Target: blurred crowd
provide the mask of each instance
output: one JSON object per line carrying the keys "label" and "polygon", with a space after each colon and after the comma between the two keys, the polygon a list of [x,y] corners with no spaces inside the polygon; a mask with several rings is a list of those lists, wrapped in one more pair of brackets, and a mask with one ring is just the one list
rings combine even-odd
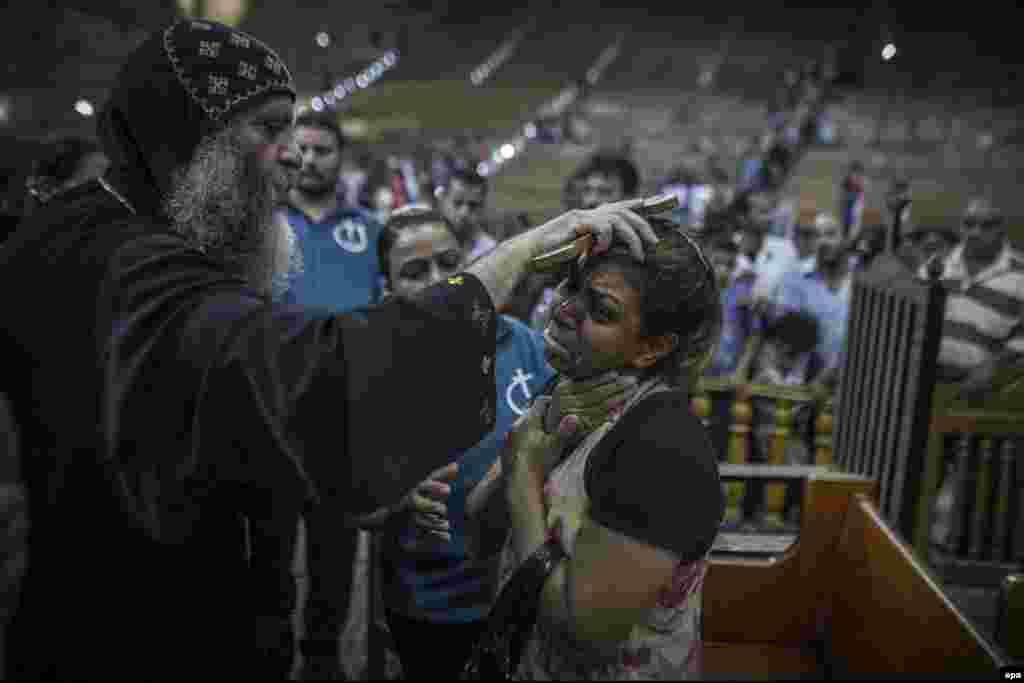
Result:
{"label": "blurred crowd", "polygon": [[[909,217],[909,180],[898,180],[889,188],[886,208],[866,207],[869,178],[863,160],[850,159],[845,175],[836,179],[836,206],[819,206],[801,197],[789,180],[808,146],[836,144],[837,136],[830,112],[839,98],[833,84],[837,76],[834,62],[820,58],[783,71],[762,132],[751,137],[733,166],[706,137],[693,145],[697,153],[659,178],[644,178],[630,148],[598,149],[563,181],[562,208],[569,211],[651,194],[676,195],[679,206],[670,212],[672,221],[698,235],[719,276],[725,326],[717,352],[706,369],[706,375],[760,383],[809,385],[835,391],[846,337],[851,278],[888,248],[911,270],[939,266],[961,246],[972,225],[998,225],[989,255],[1009,249],[1002,212],[988,200],[973,200],[963,215],[942,223],[919,225]],[[458,240],[462,267],[531,224],[526,212],[506,211],[499,218],[490,203],[492,178],[480,173],[489,154],[484,139],[468,131],[455,139],[402,153],[348,140],[331,114],[306,111],[296,121],[300,160],[289,204],[281,209],[302,248],[302,278],[290,283],[291,297],[305,285],[327,306],[349,308],[370,303],[387,294],[388,261],[379,244],[393,215],[410,208],[435,210],[449,221]],[[103,173],[108,163],[95,139],[58,136],[46,142],[13,205],[19,218],[55,196]],[[504,312],[541,332],[546,324],[558,279],[560,274],[531,276],[524,281]],[[536,140],[547,143],[580,142],[578,107],[571,116],[536,122]],[[905,200],[894,210],[892,197]]]}

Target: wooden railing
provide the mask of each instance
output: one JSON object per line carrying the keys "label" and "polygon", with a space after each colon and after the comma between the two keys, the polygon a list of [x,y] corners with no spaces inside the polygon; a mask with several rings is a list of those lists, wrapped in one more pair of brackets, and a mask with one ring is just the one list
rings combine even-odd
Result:
{"label": "wooden railing", "polygon": [[[932,418],[924,476],[924,484],[914,536],[914,545],[944,579],[959,584],[997,586],[1008,573],[1019,569],[1024,561],[1024,461],[1024,411],[999,409],[1007,407],[1005,401],[990,408],[973,409],[962,407],[935,410]],[[944,388],[935,395],[937,403],[943,401],[952,389]]]}
{"label": "wooden railing", "polygon": [[838,480],[846,476],[826,466],[809,465],[736,464],[721,463],[719,467],[720,477],[726,488],[739,485],[748,493],[758,486],[780,486],[794,503],[799,513],[788,523],[782,526],[767,526],[758,524],[753,520],[739,527],[725,520],[712,548],[712,555],[718,557],[734,556],[766,558],[781,558],[799,539],[799,532],[804,523],[802,512],[805,502],[804,498],[808,482],[823,477]]}
{"label": "wooden railing", "polygon": [[[832,398],[805,387],[796,387],[737,383],[727,379],[701,378],[691,403],[692,411],[708,427],[722,463],[731,465],[778,466],[797,464],[832,465]],[[765,484],[759,479],[752,482],[736,479],[727,483],[727,528],[776,528],[792,526],[785,518],[787,497],[793,510],[796,497],[793,493],[795,486],[791,482],[788,495],[786,483],[774,482]],[[798,410],[805,411],[802,424],[814,424],[810,434],[797,433],[795,419]],[[794,462],[786,455],[795,451],[797,446],[806,448],[804,462]],[[759,514],[748,496],[760,497],[763,483],[763,514]]]}

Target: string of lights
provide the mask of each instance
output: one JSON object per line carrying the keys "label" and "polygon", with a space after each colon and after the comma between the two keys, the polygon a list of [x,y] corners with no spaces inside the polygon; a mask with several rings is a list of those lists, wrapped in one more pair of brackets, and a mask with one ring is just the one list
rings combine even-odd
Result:
{"label": "string of lights", "polygon": [[[496,146],[488,159],[481,160],[477,166],[477,172],[484,177],[493,176],[507,163],[523,152],[529,142],[534,141],[539,135],[538,120],[549,119],[560,116],[577,101],[581,93],[581,88],[576,80],[537,109],[535,116],[523,126],[518,134]],[[585,73],[585,80],[590,87],[596,85],[612,62],[621,54],[622,35],[620,34],[615,41],[603,50],[593,64]]]}
{"label": "string of lights", "polygon": [[473,70],[470,75],[470,80],[474,86],[482,85],[491,75],[491,74],[507,61],[514,53],[519,43],[522,39],[522,35],[521,31],[517,31],[515,35],[504,42],[491,56]]}
{"label": "string of lights", "polygon": [[393,49],[386,52],[362,70],[356,74],[338,81],[333,88],[313,97],[310,102],[311,108],[315,111],[334,110],[342,100],[357,91],[367,89],[387,72],[397,65],[400,55],[398,50]]}
{"label": "string of lights", "polygon": [[517,29],[483,62],[472,70],[470,74],[470,81],[475,86],[479,86],[492,76],[494,72],[512,57],[525,36],[533,30],[536,22],[535,17],[526,26]]}

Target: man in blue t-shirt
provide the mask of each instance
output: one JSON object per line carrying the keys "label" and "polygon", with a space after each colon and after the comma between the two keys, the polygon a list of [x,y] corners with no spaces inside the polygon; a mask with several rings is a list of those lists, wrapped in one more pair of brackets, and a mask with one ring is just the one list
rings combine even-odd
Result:
{"label": "man in blue t-shirt", "polygon": [[328,115],[310,112],[297,117],[294,138],[300,157],[301,165],[282,216],[290,224],[302,262],[301,273],[292,278],[284,299],[310,306],[325,307],[337,311],[346,311],[375,302],[380,298],[380,277],[377,254],[378,224],[367,211],[346,206],[337,191],[344,139],[336,121]]}

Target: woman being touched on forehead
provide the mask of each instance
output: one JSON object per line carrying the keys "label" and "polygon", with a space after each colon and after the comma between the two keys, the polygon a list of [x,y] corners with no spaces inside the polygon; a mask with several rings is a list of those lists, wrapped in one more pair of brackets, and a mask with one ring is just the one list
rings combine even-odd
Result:
{"label": "woman being touched on forehead", "polygon": [[620,246],[594,257],[559,285],[554,312],[544,331],[546,358],[561,376],[582,384],[612,373],[635,380],[634,388],[618,409],[597,424],[580,421],[553,398],[540,398],[514,428],[497,467],[470,495],[469,510],[482,548],[503,522],[509,530],[502,561],[502,581],[544,543],[557,542],[565,555],[543,585],[536,623],[517,672],[523,678],[637,678],[679,680],[700,675],[701,590],[709,553],[723,515],[724,504],[716,457],[703,426],[689,411],[689,391],[715,347],[722,322],[716,276],[695,242],[669,222],[648,219],[660,239],[642,264]]}

